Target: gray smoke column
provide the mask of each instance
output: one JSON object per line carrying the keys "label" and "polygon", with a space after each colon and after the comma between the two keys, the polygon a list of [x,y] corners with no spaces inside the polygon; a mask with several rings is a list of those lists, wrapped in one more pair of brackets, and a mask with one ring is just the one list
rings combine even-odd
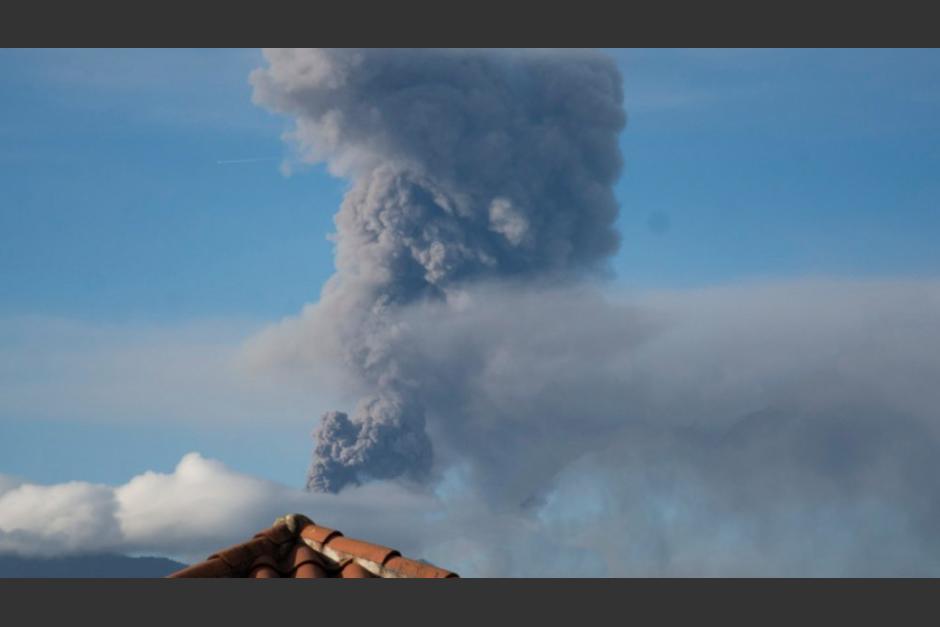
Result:
{"label": "gray smoke column", "polygon": [[316,310],[319,332],[342,347],[343,366],[354,371],[367,391],[352,415],[329,411],[321,420],[308,488],[336,492],[345,485],[373,478],[425,478],[433,462],[421,382],[402,366],[395,313],[407,305],[446,298],[453,290],[481,280],[521,281],[527,284],[560,284],[605,270],[606,261],[619,245],[614,223],[619,210],[611,187],[622,169],[617,137],[625,123],[620,75],[612,59],[593,51],[335,50],[266,50],[267,66],[252,73],[255,102],[296,120],[289,137],[305,162],[326,162],[331,172],[352,182],[336,217],[336,272],[324,288]]}

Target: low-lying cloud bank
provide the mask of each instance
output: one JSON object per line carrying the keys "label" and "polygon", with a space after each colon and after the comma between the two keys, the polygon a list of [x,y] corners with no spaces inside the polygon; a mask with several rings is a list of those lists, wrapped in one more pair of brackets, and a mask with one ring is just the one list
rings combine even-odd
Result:
{"label": "low-lying cloud bank", "polygon": [[[116,488],[79,483],[39,487],[0,477],[0,550],[33,553],[117,550],[198,559],[267,525],[277,516],[296,510],[350,534],[386,544],[469,575],[940,575],[940,496],[935,479],[940,471],[940,281],[853,282],[820,280],[654,293],[625,299],[587,286],[562,290],[518,290],[509,285],[481,287],[436,304],[403,309],[395,322],[401,375],[419,382],[428,404],[428,427],[436,453],[431,482],[372,482],[334,494],[313,494],[235,473],[218,462],[187,455],[172,474],[145,473]],[[303,315],[266,330],[245,347],[240,365],[309,387],[308,373],[334,363],[329,343]],[[355,380],[332,367],[328,385],[353,384],[333,393],[356,397]]]}
{"label": "low-lying cloud bank", "polygon": [[244,540],[272,523],[276,517],[292,512],[329,513],[326,522],[376,536],[407,542],[408,526],[430,512],[427,499],[392,485],[375,484],[342,497],[315,495],[233,471],[220,462],[191,453],[183,457],[172,473],[146,472],[117,487],[78,482],[46,486],[0,480],[0,552],[28,555],[48,555],[105,552],[166,555],[190,561],[202,559],[219,548]]}

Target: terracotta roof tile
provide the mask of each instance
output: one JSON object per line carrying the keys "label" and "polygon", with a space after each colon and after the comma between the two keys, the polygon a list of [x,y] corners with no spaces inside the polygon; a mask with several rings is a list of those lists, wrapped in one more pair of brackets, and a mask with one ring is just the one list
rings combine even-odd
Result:
{"label": "terracotta roof tile", "polygon": [[293,573],[293,578],[326,578],[330,576],[327,570],[317,563],[311,562],[303,562]]}
{"label": "terracotta roof tile", "polygon": [[331,540],[332,538],[342,536],[342,533],[333,529],[326,527],[319,526],[314,523],[303,528],[300,535],[306,540],[310,540],[321,545]]}
{"label": "terracotta roof tile", "polygon": [[275,560],[271,555],[262,555],[253,561],[251,568],[253,569],[263,567],[269,567],[277,570],[279,567],[278,563]]}
{"label": "terracotta roof tile", "polygon": [[322,569],[327,566],[321,556],[308,546],[302,542],[298,542],[291,551],[287,563],[290,564],[292,570],[308,564],[314,564]]}
{"label": "terracotta roof tile", "polygon": [[262,566],[252,569],[250,576],[254,578],[279,578],[280,576],[279,572],[275,569],[271,567],[267,566]]}
{"label": "terracotta roof tile", "polygon": [[290,531],[286,524],[281,523],[273,525],[273,526],[256,534],[255,538],[263,537],[268,539],[277,544],[292,541],[296,537],[294,533]]}
{"label": "terracotta roof tile", "polygon": [[421,562],[402,557],[398,551],[384,546],[346,537],[340,531],[317,525],[304,515],[293,514],[278,519],[271,527],[256,534],[252,539],[217,552],[204,561],[171,574],[170,578],[218,577],[277,578],[281,577],[310,578],[338,577],[343,578],[390,578],[409,577],[432,578],[458,577],[455,573]]}
{"label": "terracotta roof tile", "polygon": [[394,574],[385,575],[406,578],[444,578],[457,577],[456,573],[442,569],[427,563],[421,562],[398,556],[391,558],[385,565],[385,570],[389,571]]}
{"label": "terracotta roof tile", "polygon": [[229,547],[209,557],[211,558],[217,558],[228,564],[234,571],[243,571],[250,567],[257,558],[263,555],[271,555],[276,545],[265,537],[257,537],[247,542]]}
{"label": "terracotta roof tile", "polygon": [[335,537],[329,541],[326,545],[330,549],[339,553],[345,557],[361,558],[380,566],[389,558],[393,556],[399,555],[398,551],[382,546],[366,542],[345,537]]}
{"label": "terracotta roof tile", "polygon": [[357,563],[358,562],[350,560],[341,570],[339,575],[343,578],[372,578],[377,577]]}

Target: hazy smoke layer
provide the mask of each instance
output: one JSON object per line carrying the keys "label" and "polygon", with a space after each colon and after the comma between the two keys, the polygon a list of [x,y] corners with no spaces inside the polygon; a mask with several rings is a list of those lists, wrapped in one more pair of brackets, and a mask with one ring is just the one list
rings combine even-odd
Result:
{"label": "hazy smoke layer", "polygon": [[305,314],[312,319],[315,342],[330,347],[360,382],[364,394],[353,413],[327,412],[316,435],[317,445],[308,485],[314,490],[333,491],[366,478],[425,477],[431,468],[431,446],[426,427],[429,388],[422,369],[405,364],[409,347],[398,340],[409,328],[395,314],[405,305],[448,298],[463,286],[482,279],[520,280],[527,284],[553,284],[604,271],[604,262],[619,244],[613,225],[618,211],[612,188],[621,168],[617,137],[624,124],[620,76],[613,62],[599,53],[580,51],[321,50],[266,51],[269,66],[252,74],[255,101],[297,120],[291,136],[305,161],[326,161],[332,171],[353,181],[336,217],[337,272],[325,287],[319,303]]}
{"label": "hazy smoke layer", "polygon": [[[433,489],[440,501],[439,529],[420,520],[420,554],[467,575],[502,576],[718,575],[847,576],[937,574],[940,570],[940,491],[935,480],[940,468],[940,281],[798,281],[626,295],[580,285],[549,289],[519,289],[517,285],[479,285],[443,300],[399,308],[391,320],[400,331],[392,346],[406,375],[427,383],[423,398],[436,454]],[[317,318],[302,316],[268,330],[249,345],[249,357],[264,365],[281,364],[290,372],[316,373],[331,353],[316,341]]]}
{"label": "hazy smoke layer", "polygon": [[[242,541],[283,513],[302,512],[351,536],[379,542],[469,576],[675,575],[872,576],[940,574],[940,492],[936,479],[940,468],[940,281],[851,281],[803,280],[629,295],[600,293],[585,286],[520,290],[518,286],[480,285],[447,299],[398,308],[390,322],[401,330],[393,347],[407,376],[427,381],[426,414],[435,449],[434,482],[413,488],[398,481],[369,483],[337,494],[308,493],[243,475],[200,456],[187,456],[172,473],[145,472],[121,487],[97,486],[79,482],[40,487],[0,475],[0,553],[53,554],[116,550],[200,559],[228,544]],[[247,363],[278,373],[302,373],[303,390],[322,385],[340,399],[361,393],[361,385],[335,362],[334,347],[319,341],[319,317],[303,315],[266,330],[246,346]],[[18,379],[33,395],[54,397],[72,386],[106,390],[88,374],[89,360],[73,358],[77,375],[58,370],[46,388]],[[150,395],[186,395],[192,383],[175,377],[187,360],[170,360],[152,372]],[[35,345],[0,345],[5,362],[30,372]],[[103,330],[77,341],[97,348],[113,344]],[[271,413],[271,430],[294,429],[295,419]],[[70,351],[39,351],[40,361],[59,364]],[[238,390],[208,386],[204,397],[238,396]],[[114,369],[95,367],[91,372],[113,386]],[[90,363],[101,367],[115,358],[97,354]],[[132,371],[124,346],[117,364]],[[188,344],[194,335],[188,330],[176,343]]]}

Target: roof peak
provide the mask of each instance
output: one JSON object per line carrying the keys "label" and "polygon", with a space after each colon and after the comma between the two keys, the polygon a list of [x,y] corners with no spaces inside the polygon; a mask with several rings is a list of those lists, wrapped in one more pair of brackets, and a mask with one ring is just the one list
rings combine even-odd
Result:
{"label": "roof peak", "polygon": [[344,578],[454,578],[457,574],[424,562],[403,557],[397,550],[373,543],[346,537],[340,531],[319,525],[303,514],[294,513],[278,517],[270,527],[257,533],[249,540],[220,551],[203,561],[171,574],[170,578],[211,577],[240,577],[263,578],[287,577],[306,578],[337,577]]}
{"label": "roof peak", "polygon": [[309,525],[315,525],[314,521],[305,515],[298,513],[291,513],[277,518],[271,526],[274,527],[282,524],[286,526],[289,531],[295,535],[299,535],[303,528]]}

